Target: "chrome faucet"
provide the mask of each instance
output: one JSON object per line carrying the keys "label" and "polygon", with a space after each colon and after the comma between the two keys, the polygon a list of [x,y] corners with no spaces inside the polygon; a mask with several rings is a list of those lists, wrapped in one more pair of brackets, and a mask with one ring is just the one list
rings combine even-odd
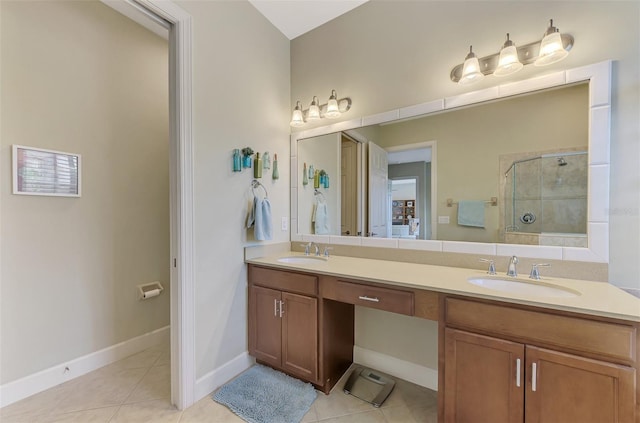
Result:
{"label": "chrome faucet", "polygon": [[541,278],[540,273],[538,268],[541,267],[550,267],[551,265],[547,263],[543,263],[541,264],[534,264],[532,265],[532,269],[530,273],[530,278],[536,280],[540,280]]}
{"label": "chrome faucet", "polygon": [[518,262],[518,259],[515,255],[510,258],[508,266],[507,275],[508,276],[513,277],[517,277],[517,268],[516,266]]}
{"label": "chrome faucet", "polygon": [[315,247],[314,254],[315,252],[315,256],[320,256],[320,249],[318,245],[314,242],[309,242],[309,243],[305,245],[304,255],[307,256],[309,256],[311,247]]}
{"label": "chrome faucet", "polygon": [[494,262],[494,260],[492,260],[481,258],[480,261],[488,263],[488,269],[487,273],[490,275],[496,275],[496,270]]}

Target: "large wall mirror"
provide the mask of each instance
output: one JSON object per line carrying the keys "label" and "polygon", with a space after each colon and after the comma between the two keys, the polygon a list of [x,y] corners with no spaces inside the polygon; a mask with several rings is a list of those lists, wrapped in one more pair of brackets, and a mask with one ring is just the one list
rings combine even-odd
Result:
{"label": "large wall mirror", "polygon": [[609,175],[610,61],[491,88],[298,133],[292,134],[292,230],[292,240],[312,240],[329,243],[504,255],[515,254],[539,258],[608,262],[608,191]]}

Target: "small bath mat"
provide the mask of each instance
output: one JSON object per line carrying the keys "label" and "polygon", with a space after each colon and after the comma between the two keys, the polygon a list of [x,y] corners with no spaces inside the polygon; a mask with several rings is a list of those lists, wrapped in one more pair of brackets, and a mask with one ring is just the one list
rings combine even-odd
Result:
{"label": "small bath mat", "polygon": [[224,405],[244,420],[250,423],[299,423],[310,408],[316,397],[316,392],[313,386],[268,367],[256,364],[235,379],[224,385],[212,396],[215,401]]}

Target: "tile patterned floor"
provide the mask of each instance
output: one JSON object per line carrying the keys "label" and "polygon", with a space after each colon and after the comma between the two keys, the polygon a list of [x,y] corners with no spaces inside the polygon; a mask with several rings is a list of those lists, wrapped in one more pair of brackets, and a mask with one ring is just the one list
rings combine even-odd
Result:
{"label": "tile patterned floor", "polygon": [[[209,395],[186,410],[178,411],[170,403],[170,365],[168,344],[152,348],[28,398],[0,409],[0,423],[48,423],[52,422],[111,423],[164,423],[242,423],[243,421],[225,407],[213,401]],[[343,393],[342,388],[346,379],[345,375],[328,396],[320,393],[309,411],[303,419],[303,423],[321,422],[326,423],[435,423],[437,419],[437,394],[433,391],[398,379],[394,391],[380,408],[375,408],[369,404],[354,397]]]}

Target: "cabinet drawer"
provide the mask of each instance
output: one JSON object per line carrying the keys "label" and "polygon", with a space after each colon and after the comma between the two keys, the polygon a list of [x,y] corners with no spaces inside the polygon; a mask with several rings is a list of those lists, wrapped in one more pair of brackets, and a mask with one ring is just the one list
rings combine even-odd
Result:
{"label": "cabinet drawer", "polygon": [[323,297],[334,300],[346,303],[374,308],[391,312],[409,315],[413,315],[414,307],[414,293],[410,292],[399,290],[344,281],[332,279],[323,281]]}
{"label": "cabinet drawer", "polygon": [[316,296],[318,291],[317,286],[318,278],[315,276],[297,273],[264,268],[251,265],[249,267],[249,281],[253,284],[280,290]]}
{"label": "cabinet drawer", "polygon": [[526,342],[548,345],[561,349],[587,353],[618,361],[633,362],[635,358],[636,331],[634,327],[572,317],[551,314],[452,298],[447,298],[445,316],[447,325],[476,330]]}

